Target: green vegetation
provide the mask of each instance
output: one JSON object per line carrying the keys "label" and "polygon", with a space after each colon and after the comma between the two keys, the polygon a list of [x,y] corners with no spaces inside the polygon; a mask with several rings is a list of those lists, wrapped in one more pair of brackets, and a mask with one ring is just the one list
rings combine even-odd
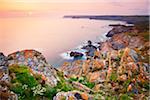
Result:
{"label": "green vegetation", "polygon": [[55,87],[51,87],[47,85],[45,85],[46,91],[43,96],[44,96],[50,99],[50,100],[54,99],[53,98],[57,93],[57,89]]}
{"label": "green vegetation", "polygon": [[[12,81],[12,85],[11,90],[18,94],[20,100],[27,99],[33,100],[38,97],[44,94],[43,93],[44,91],[42,90],[46,88],[42,87],[41,86],[38,82],[34,77],[34,76],[30,74],[29,68],[27,66],[23,66],[13,65],[11,66],[9,66],[10,75],[15,75],[14,77],[16,78],[12,78],[11,83]],[[39,92],[36,92],[37,91]]]}
{"label": "green vegetation", "polygon": [[67,92],[68,91],[74,90],[75,89],[71,86],[73,85],[68,84],[65,80],[62,73],[60,73],[59,71],[58,76],[60,80],[57,85],[58,86],[52,87],[50,86],[45,84],[41,84],[40,81],[42,81],[41,75],[36,74],[32,75],[28,67],[29,66],[23,66],[15,65],[11,65],[13,66],[9,66],[10,77],[12,75],[16,78],[12,78],[11,82],[12,84],[11,90],[16,93],[19,97],[20,100],[33,100],[38,99],[42,97],[48,98],[48,99],[52,100],[52,99],[56,94],[57,93],[61,91]]}
{"label": "green vegetation", "polygon": [[124,88],[126,88],[126,90],[129,85],[131,81],[129,78],[128,80],[123,83]]}
{"label": "green vegetation", "polygon": [[120,100],[131,100],[131,97],[126,94],[123,94],[120,96]]}
{"label": "green vegetation", "polygon": [[74,82],[72,81],[78,82],[90,88],[91,90],[95,85],[95,83],[92,83],[87,80],[87,78],[82,76],[82,77],[79,78],[75,77],[77,78],[72,77],[67,81],[72,82]]}
{"label": "green vegetation", "polygon": [[110,80],[114,82],[118,81],[117,80],[117,73],[112,73],[110,77]]}
{"label": "green vegetation", "polygon": [[57,88],[57,91],[62,91],[66,92],[69,91],[74,90],[73,86],[70,84],[65,80],[62,72],[58,72],[57,74],[60,80],[55,88]]}

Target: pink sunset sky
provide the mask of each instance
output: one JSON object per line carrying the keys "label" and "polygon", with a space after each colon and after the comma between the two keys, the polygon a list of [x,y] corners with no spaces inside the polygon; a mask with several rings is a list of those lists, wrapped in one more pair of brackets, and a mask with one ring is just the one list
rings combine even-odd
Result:
{"label": "pink sunset sky", "polygon": [[149,3],[148,0],[0,0],[0,17],[8,17],[27,16],[45,16],[53,14],[91,14],[108,15],[147,15],[148,13],[148,7]]}

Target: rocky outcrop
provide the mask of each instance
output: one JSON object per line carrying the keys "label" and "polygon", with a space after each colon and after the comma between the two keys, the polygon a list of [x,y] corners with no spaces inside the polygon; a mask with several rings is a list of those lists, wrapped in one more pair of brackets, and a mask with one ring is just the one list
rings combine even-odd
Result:
{"label": "rocky outcrop", "polygon": [[145,42],[144,38],[140,36],[131,36],[127,33],[122,33],[118,34],[114,34],[111,39],[107,40],[106,42],[102,42],[101,45],[100,49],[102,53],[114,50],[119,50],[127,47],[131,48],[135,48],[142,47]]}
{"label": "rocky outcrop", "polygon": [[[34,91],[37,91],[36,88],[38,87],[38,92],[35,92],[34,95],[43,95],[42,92],[46,92],[48,89],[43,86],[44,84],[49,86],[50,87],[55,87],[57,84],[59,80],[56,69],[55,69],[49,64],[47,62],[44,56],[39,52],[35,50],[21,50],[23,51],[18,51],[8,55],[9,56],[6,56],[2,53],[0,53],[0,99],[2,100],[6,100],[10,99],[13,100],[18,100],[18,98],[25,98],[24,96],[28,93],[24,93],[25,90],[22,90],[22,87],[23,89],[25,85],[27,89],[28,87],[28,92],[31,93]],[[24,81],[27,80],[27,82]],[[31,87],[32,85],[32,89]],[[34,87],[35,89],[33,89]],[[28,79],[25,79],[26,78]],[[20,90],[17,90],[18,89]],[[15,94],[16,93],[18,94]],[[21,93],[23,94],[20,94]]]}
{"label": "rocky outcrop", "polygon": [[122,25],[118,24],[120,25],[109,25],[113,27],[112,30],[109,31],[106,36],[109,37],[111,37],[116,34],[124,33],[128,32],[131,33],[135,34],[133,33],[138,33],[139,31],[135,28],[137,27],[131,26]]}
{"label": "rocky outcrop", "polygon": [[36,73],[42,75],[44,77],[45,77],[46,82],[51,85],[54,86],[58,85],[57,84],[57,80],[58,82],[57,78],[56,71],[52,66],[48,64],[45,58],[40,52],[33,50],[21,50],[23,51],[18,51],[13,53],[9,55],[8,56],[7,58],[8,66],[10,66],[14,64],[23,65],[29,66],[30,68],[33,72],[34,73]]}
{"label": "rocky outcrop", "polygon": [[143,99],[147,99],[148,95],[149,86],[148,86],[150,78],[149,71],[150,64],[149,63],[150,53],[149,49],[150,47],[150,43],[146,41],[144,36],[138,34],[142,34],[140,30],[134,26],[117,25],[113,25],[113,29],[112,30],[108,32],[107,37],[112,37],[107,40],[103,42],[100,42],[98,48],[100,50],[95,50],[93,54],[90,58],[90,59],[83,60],[79,60],[72,62],[67,62],[63,64],[60,68],[60,69],[64,74],[67,80],[72,80],[71,83],[76,89],[81,91],[85,91],[89,94],[90,94],[94,95],[94,99],[98,100],[101,99],[105,99],[110,96],[110,99],[115,99],[124,100],[121,98],[125,98],[127,99],[131,98],[133,99],[138,98]]}
{"label": "rocky outcrop", "polygon": [[[76,66],[72,66],[75,64],[68,63],[63,66],[62,70],[64,73],[67,79],[69,78],[76,77],[80,80],[81,77],[86,77],[87,81],[95,84],[95,85],[92,89],[88,89],[88,91],[84,85],[83,84],[85,83],[71,82],[75,84],[72,85],[76,85],[76,88],[79,87],[79,90],[84,91],[86,90],[87,93],[92,93],[90,92],[91,90],[94,94],[98,92],[102,92],[103,90],[105,96],[103,97],[106,97],[106,95],[113,95],[113,93],[119,94],[122,93],[132,93],[136,95],[134,97],[141,95],[140,91],[144,88],[145,89],[149,88],[148,87],[148,82],[150,79],[149,73],[148,69],[149,63],[146,63],[142,62],[140,52],[134,48],[135,49],[128,48],[126,48],[121,50],[115,51],[110,51],[106,53],[105,57],[103,56],[102,58],[100,57],[99,58],[82,61],[78,61],[78,64],[76,61]],[[143,91],[142,93],[145,93],[144,97],[142,99],[146,97],[148,95],[148,91],[146,89],[145,92]],[[118,96],[118,98],[122,98],[120,97]],[[102,54],[101,57],[103,54],[101,53],[99,54]],[[102,96],[98,97],[101,98],[101,97]],[[134,85],[136,84],[137,86]]]}

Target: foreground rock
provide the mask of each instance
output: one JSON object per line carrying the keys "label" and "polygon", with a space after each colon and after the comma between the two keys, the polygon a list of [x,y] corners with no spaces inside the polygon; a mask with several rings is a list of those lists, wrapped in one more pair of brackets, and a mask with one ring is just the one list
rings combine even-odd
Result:
{"label": "foreground rock", "polygon": [[11,54],[6,57],[3,53],[0,53],[0,99],[3,100],[11,100],[26,99],[24,98],[29,99],[29,98],[34,100],[37,99],[46,98],[44,99],[51,98],[53,96],[46,93],[48,92],[51,94],[52,94],[49,89],[50,88],[56,87],[59,81],[60,81],[58,77],[56,69],[55,69],[50,65],[47,62],[45,58],[40,52],[33,50],[24,50],[22,51],[18,51]]}
{"label": "foreground rock", "polygon": [[91,98],[88,94],[78,91],[72,91],[70,92],[61,92],[57,93],[55,97],[54,96],[53,100],[92,100],[92,96]]}
{"label": "foreground rock", "polygon": [[45,81],[49,84],[53,86],[56,86],[57,84],[57,80],[58,82],[57,78],[56,71],[52,66],[48,64],[45,58],[40,52],[33,50],[25,50],[21,51],[15,52],[9,55],[8,56],[7,58],[8,66],[10,66],[14,64],[23,65],[29,66],[33,72],[33,73],[37,74],[35,73],[42,75],[45,79]]}
{"label": "foreground rock", "polygon": [[[149,61],[150,55],[150,43],[147,39],[147,36],[149,36],[147,31],[140,30],[135,26],[115,25],[113,29],[107,34],[107,37],[112,37],[104,42],[100,42],[98,48],[99,50],[95,49],[93,53],[92,51],[92,57],[90,54],[90,59],[84,60],[77,60],[73,62],[66,62],[58,69],[63,72],[66,80],[69,80],[74,87],[78,90],[83,91],[93,96],[92,100],[133,100],[131,99],[136,100],[136,99],[141,100],[148,100],[149,98],[149,90],[150,72],[149,74],[150,65]],[[71,93],[72,96],[72,92],[66,93],[63,94],[67,95]],[[56,97],[61,97],[60,95]],[[76,98],[73,99],[76,100]]]}
{"label": "foreground rock", "polygon": [[10,82],[9,76],[8,65],[6,56],[2,53],[0,53],[0,99],[3,100],[9,100],[7,99],[16,100],[17,99],[17,95],[11,91],[9,89],[11,85]]}
{"label": "foreground rock", "polygon": [[[140,50],[144,53],[143,49],[136,49],[127,48],[114,52],[107,52],[105,56],[105,57],[101,55],[103,53],[100,53],[99,57],[95,59],[94,58],[89,60],[90,59],[83,61],[78,61],[71,63],[73,64],[67,63],[65,64],[60,68],[64,73],[67,79],[74,78],[75,81],[76,79],[83,84],[86,82],[94,83],[94,87],[91,88],[93,92],[88,92],[90,90],[86,90],[89,94],[95,95],[95,97],[100,98],[96,100],[102,99],[106,99],[108,97],[112,99],[116,98],[119,99],[124,98],[124,96],[129,99],[139,98],[141,94],[142,95],[141,99],[146,99],[148,96],[148,92],[149,86],[148,86],[150,79],[149,72],[148,70],[150,65],[149,64],[142,61],[141,57],[144,59],[140,53]],[[79,85],[82,87],[80,90],[82,91],[83,87],[83,86]],[[82,77],[84,77],[82,81],[81,80]],[[86,84],[85,84],[85,85],[89,86]],[[114,97],[112,96],[115,95]]]}

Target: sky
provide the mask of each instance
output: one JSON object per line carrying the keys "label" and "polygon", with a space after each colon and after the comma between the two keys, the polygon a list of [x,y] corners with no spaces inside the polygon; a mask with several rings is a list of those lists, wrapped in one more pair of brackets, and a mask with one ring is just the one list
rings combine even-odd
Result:
{"label": "sky", "polygon": [[149,3],[148,0],[0,0],[0,17],[17,16],[25,16],[25,12],[26,13],[29,15],[38,16],[42,16],[40,15],[46,16],[50,13],[57,14],[55,13],[64,14],[86,14],[107,15],[147,15],[148,13],[148,7]]}

